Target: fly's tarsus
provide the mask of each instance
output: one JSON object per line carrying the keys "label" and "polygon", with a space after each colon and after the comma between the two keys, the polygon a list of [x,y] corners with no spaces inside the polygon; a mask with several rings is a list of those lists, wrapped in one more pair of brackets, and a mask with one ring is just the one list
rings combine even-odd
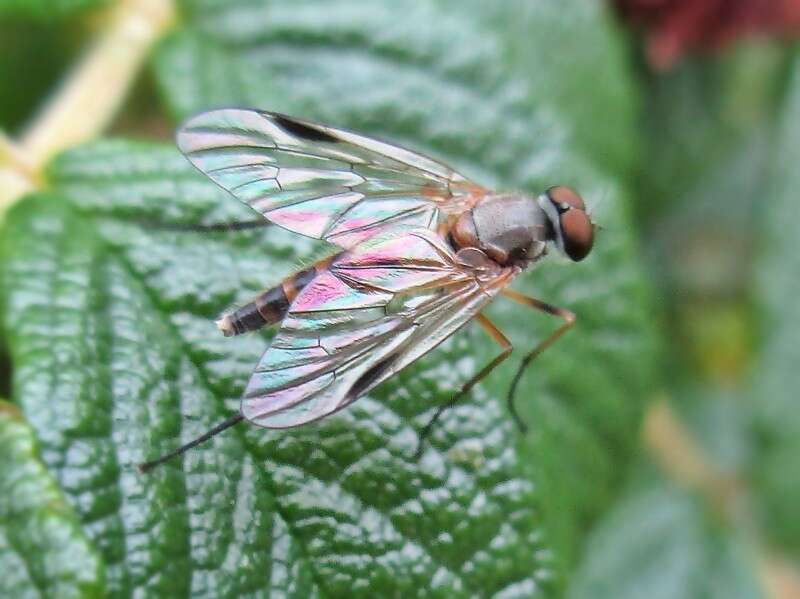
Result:
{"label": "fly's tarsus", "polygon": [[237,221],[225,223],[198,224],[190,223],[168,223],[141,219],[136,222],[141,226],[159,230],[170,231],[196,233],[217,233],[245,231],[269,227],[272,223],[264,219],[257,219],[245,221]]}
{"label": "fly's tarsus", "polygon": [[574,313],[565,309],[522,294],[511,289],[503,289],[501,294],[520,304],[560,318],[564,321],[556,330],[538,344],[524,356],[512,380],[507,397],[508,410],[522,434],[528,431],[528,427],[519,414],[515,404],[515,396],[518,385],[524,372],[531,362],[572,327],[576,320]]}
{"label": "fly's tarsus", "polygon": [[509,340],[502,333],[487,317],[480,313],[475,316],[475,320],[488,335],[502,348],[500,353],[467,381],[460,388],[447,402],[439,407],[434,415],[422,430],[415,456],[416,461],[420,458],[426,441],[434,425],[444,412],[454,406],[470,392],[473,387],[490,373],[511,354],[513,347]]}

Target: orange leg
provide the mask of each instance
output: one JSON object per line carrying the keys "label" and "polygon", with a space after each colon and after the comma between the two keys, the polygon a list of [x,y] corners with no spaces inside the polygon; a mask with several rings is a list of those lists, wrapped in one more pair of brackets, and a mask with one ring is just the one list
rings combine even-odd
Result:
{"label": "orange leg", "polygon": [[502,289],[501,294],[521,304],[560,318],[564,321],[553,333],[543,340],[525,355],[512,381],[507,400],[510,412],[522,432],[527,431],[527,426],[519,415],[514,402],[514,398],[517,387],[524,371],[532,361],[564,334],[575,322],[576,316],[570,311],[524,295],[511,289]]}
{"label": "orange leg", "polygon": [[439,407],[434,415],[421,432],[419,444],[415,456],[418,460],[423,450],[425,441],[429,435],[432,428],[443,412],[452,407],[466,395],[470,392],[473,387],[511,354],[513,348],[511,343],[495,325],[486,317],[479,313],[474,319],[502,349],[498,355],[465,383],[461,387],[447,402]]}

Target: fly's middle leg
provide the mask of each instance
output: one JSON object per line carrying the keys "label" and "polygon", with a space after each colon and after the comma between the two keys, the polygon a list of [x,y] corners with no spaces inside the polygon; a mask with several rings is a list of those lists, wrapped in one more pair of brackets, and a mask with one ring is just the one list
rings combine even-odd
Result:
{"label": "fly's middle leg", "polygon": [[572,327],[576,319],[575,315],[570,311],[547,303],[506,288],[502,290],[501,294],[518,303],[560,318],[564,321],[554,332],[544,339],[525,355],[512,381],[507,398],[509,411],[520,429],[523,433],[527,431],[527,426],[517,411],[514,401],[516,390],[524,372],[531,362]]}
{"label": "fly's middle leg", "polygon": [[501,348],[501,352],[477,373],[462,385],[460,389],[444,404],[438,407],[436,412],[420,433],[420,440],[415,455],[417,459],[421,456],[425,442],[435,424],[443,413],[463,399],[478,382],[484,378],[510,355],[513,349],[512,344],[498,328],[486,317],[479,313],[474,319],[483,329]]}

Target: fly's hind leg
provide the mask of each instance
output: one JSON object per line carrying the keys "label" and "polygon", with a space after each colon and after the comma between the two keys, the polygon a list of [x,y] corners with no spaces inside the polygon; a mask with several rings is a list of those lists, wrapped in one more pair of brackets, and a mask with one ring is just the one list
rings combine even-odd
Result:
{"label": "fly's hind leg", "polygon": [[543,340],[524,356],[511,384],[508,395],[507,400],[509,410],[518,427],[523,433],[527,431],[527,426],[517,411],[514,401],[516,390],[522,375],[531,362],[565,333],[575,323],[576,317],[571,311],[555,306],[534,298],[526,296],[510,289],[502,289],[501,294],[521,304],[560,318],[564,321],[553,333]]}
{"label": "fly's hind leg", "polygon": [[430,434],[432,428],[443,413],[464,398],[476,384],[507,358],[511,353],[513,348],[511,343],[499,329],[487,318],[480,313],[474,318],[483,329],[502,349],[500,353],[477,373],[462,385],[460,389],[444,404],[440,406],[430,420],[421,431],[419,443],[414,457],[418,460],[423,451],[425,442]]}
{"label": "fly's hind leg", "polygon": [[201,224],[187,223],[168,223],[148,221],[139,221],[141,225],[146,227],[169,231],[197,233],[208,233],[231,232],[244,231],[267,227],[273,224],[264,218],[257,219],[224,223]]}

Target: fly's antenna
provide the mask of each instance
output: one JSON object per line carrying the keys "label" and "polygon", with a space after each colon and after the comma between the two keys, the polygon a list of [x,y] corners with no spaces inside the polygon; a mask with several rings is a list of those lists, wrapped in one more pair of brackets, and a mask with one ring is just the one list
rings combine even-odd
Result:
{"label": "fly's antenna", "polygon": [[606,226],[601,224],[594,221],[591,221],[592,226],[595,231],[597,231],[602,232],[607,230]]}
{"label": "fly's antenna", "polygon": [[599,199],[586,209],[587,214],[592,218],[606,202],[609,196],[608,187],[605,187],[603,192]]}
{"label": "fly's antenna", "polygon": [[138,464],[137,469],[141,474],[145,474],[155,467],[168,461],[205,442],[218,434],[242,421],[244,418],[242,414],[237,414],[222,422],[197,438],[166,454],[165,454],[154,460]]}

